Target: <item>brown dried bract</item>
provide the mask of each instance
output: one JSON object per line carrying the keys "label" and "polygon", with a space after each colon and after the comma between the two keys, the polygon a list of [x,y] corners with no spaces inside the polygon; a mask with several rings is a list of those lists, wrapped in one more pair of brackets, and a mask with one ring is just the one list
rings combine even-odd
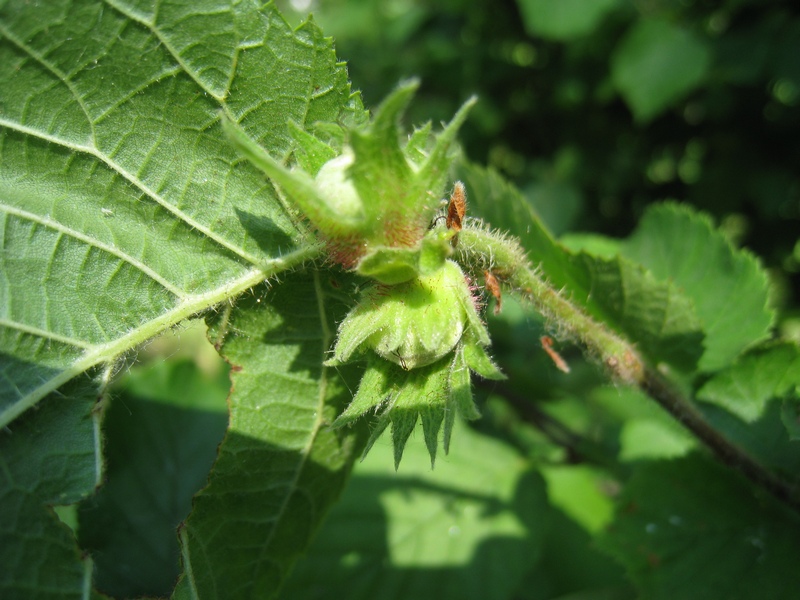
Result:
{"label": "brown dried bract", "polygon": [[448,229],[453,229],[457,234],[462,228],[462,223],[466,213],[466,195],[465,188],[462,182],[458,181],[454,183],[454,188],[449,201],[446,220],[446,225]]}
{"label": "brown dried bract", "polygon": [[500,312],[502,305],[501,289],[497,279],[491,271],[485,270],[484,275],[486,290],[495,298],[496,302],[494,309],[494,314],[496,315]]}
{"label": "brown dried bract", "polygon": [[565,373],[569,373],[570,369],[567,363],[553,347],[553,339],[548,336],[541,336],[540,341],[543,349],[548,355],[558,369]]}

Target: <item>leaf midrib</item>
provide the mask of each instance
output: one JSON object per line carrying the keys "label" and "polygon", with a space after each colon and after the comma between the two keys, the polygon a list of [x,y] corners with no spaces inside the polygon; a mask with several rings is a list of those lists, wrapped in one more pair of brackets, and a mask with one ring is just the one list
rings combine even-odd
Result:
{"label": "leaf midrib", "polygon": [[202,294],[187,295],[178,305],[126,334],[107,343],[95,345],[88,348],[81,358],[0,412],[0,429],[6,425],[45,396],[54,391],[77,375],[101,363],[110,361],[167,329],[176,323],[198,314],[251,288],[265,279],[317,257],[320,252],[320,246],[309,246],[277,258],[271,259],[260,267],[252,269],[234,281],[226,282],[218,287]]}

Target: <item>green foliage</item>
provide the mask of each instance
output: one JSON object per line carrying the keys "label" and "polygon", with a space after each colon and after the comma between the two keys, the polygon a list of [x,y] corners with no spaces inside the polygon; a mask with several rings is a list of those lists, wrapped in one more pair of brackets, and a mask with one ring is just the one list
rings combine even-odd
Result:
{"label": "green foliage", "polygon": [[[311,19],[292,28],[272,3],[162,4],[60,0],[42,5],[0,0],[0,497],[0,597],[7,598],[173,597],[178,598],[563,598],[793,598],[800,508],[800,415],[797,322],[797,107],[800,102],[800,14],[792,7],[746,0],[713,8],[687,3],[633,5],[615,0],[501,3],[337,0],[317,4],[325,32],[336,35],[338,52]],[[337,55],[349,58],[352,77],[376,111],[369,118]],[[466,217],[444,198],[465,183]],[[208,330],[175,325],[199,315]]]}
{"label": "green foliage", "polygon": [[655,599],[670,598],[705,599],[713,589],[714,596],[744,600],[763,596],[777,599],[794,597],[800,578],[792,565],[799,548],[797,514],[789,515],[767,500],[754,498],[736,475],[695,455],[678,461],[643,464],[636,469],[620,500],[617,518],[606,534],[600,538],[600,544],[623,562],[643,596]]}
{"label": "green foliage", "polygon": [[453,440],[452,453],[431,471],[428,457],[422,445],[409,445],[400,472],[393,472],[391,445],[378,443],[360,467],[304,559],[299,562],[283,594],[284,598],[325,598],[333,596],[353,598],[462,598],[487,599],[511,597],[531,565],[541,554],[550,514],[542,479],[532,471],[505,445],[464,428]]}
{"label": "green foliage", "polygon": [[637,119],[644,121],[650,120],[690,92],[705,78],[710,62],[710,55],[703,43],[690,33],[661,20],[643,20],[632,28],[620,42],[611,60],[611,73],[613,81]]}
{"label": "green foliage", "polygon": [[30,411],[15,422],[13,430],[7,429],[0,432],[0,510],[3,516],[0,523],[0,591],[4,598],[15,599],[32,598],[85,598],[91,588],[92,564],[90,557],[81,556],[69,527],[57,519],[52,507],[73,504],[90,493],[99,482],[101,457],[96,415],[93,411],[94,387],[84,378],[78,378],[65,387],[62,396],[50,397],[38,411]]}
{"label": "green foliage", "polygon": [[544,0],[518,0],[526,30],[532,35],[536,35],[546,39],[567,40],[577,38],[592,32],[598,25],[606,14],[613,11],[622,3],[618,0],[563,0],[557,3]]}
{"label": "green foliage", "polygon": [[[238,162],[219,125],[219,110],[235,118],[245,114],[257,139],[280,154],[289,148],[287,119],[306,124],[338,118],[353,108],[345,72],[319,31],[311,23],[293,33],[274,9],[259,12],[249,4],[236,5],[211,17],[188,7],[155,13],[67,0],[40,8],[5,2],[2,11],[3,178],[0,182],[4,204],[3,302],[3,349],[9,360],[1,394],[0,423],[4,424],[76,374],[119,355],[175,323],[310,257],[297,228],[257,172]],[[280,85],[265,75],[280,72]]]}
{"label": "green foliage", "polygon": [[[225,399],[230,386],[227,369],[218,369],[217,373],[200,371],[193,360],[185,358],[169,362],[157,362],[133,371],[117,394],[112,394],[103,418],[103,433],[107,442],[104,448],[106,463],[104,484],[95,495],[83,501],[78,508],[79,542],[94,558],[95,586],[112,596],[133,597],[148,594],[169,595],[180,572],[179,549],[175,530],[189,514],[193,494],[203,486],[216,456],[215,450],[227,427]],[[187,341],[192,337],[185,331],[181,336]]]}
{"label": "green foliage", "polygon": [[[700,344],[703,336],[693,305],[669,280],[669,273],[659,278],[639,265],[618,255],[608,258],[583,252],[574,254],[564,250],[543,227],[522,195],[495,173],[465,164],[461,172],[467,183],[475,213],[498,227],[517,235],[531,255],[536,257],[540,269],[549,281],[588,313],[637,340],[641,349],[655,362],[665,362],[687,370],[693,368],[702,351]],[[535,225],[528,225],[536,218]],[[559,322],[552,324],[557,329]]]}
{"label": "green foliage", "polygon": [[643,217],[632,236],[621,248],[623,254],[645,265],[656,277],[673,281],[692,302],[705,332],[704,351],[699,364],[700,371],[712,371],[727,365],[745,348],[766,338],[773,323],[774,313],[768,306],[769,282],[757,259],[745,250],[737,249],[715,231],[710,220],[679,205],[667,204],[652,208]]}
{"label": "green foliage", "polygon": [[275,590],[306,546],[329,506],[337,499],[354,459],[360,452],[358,430],[334,431],[329,426],[349,398],[346,382],[332,370],[321,365],[332,340],[330,325],[342,317],[341,302],[336,300],[335,289],[318,274],[294,274],[262,303],[263,288],[213,320],[211,335],[232,369],[229,425],[208,484],[194,499],[192,514],[181,529],[183,575],[174,593],[175,598],[258,597],[265,590]]}
{"label": "green foliage", "polygon": [[703,401],[720,405],[746,422],[750,423],[761,417],[770,399],[777,398],[786,398],[787,403],[792,403],[791,396],[800,384],[800,353],[796,344],[777,343],[761,346],[741,356],[732,364],[715,375],[698,391],[698,397]]}

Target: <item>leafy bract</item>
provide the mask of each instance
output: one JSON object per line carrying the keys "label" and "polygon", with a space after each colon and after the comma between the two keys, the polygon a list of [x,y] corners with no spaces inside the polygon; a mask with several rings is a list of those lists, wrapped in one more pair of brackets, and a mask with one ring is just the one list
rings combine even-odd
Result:
{"label": "leafy bract", "polygon": [[711,63],[710,51],[696,35],[664,20],[649,19],[639,21],[629,30],[616,49],[611,59],[611,71],[613,82],[638,120],[646,122],[657,116],[673,104],[682,99],[702,81]]}
{"label": "leafy bract", "polygon": [[379,441],[357,469],[341,501],[333,510],[305,558],[298,563],[282,596],[286,599],[344,597],[351,599],[455,598],[489,600],[513,597],[524,575],[539,558],[549,516],[543,482],[513,450],[464,426],[453,439],[453,452],[446,458],[440,458],[435,471],[431,471],[430,459],[422,444],[410,444],[405,451],[402,469],[396,473],[392,467],[393,445]]}
{"label": "leafy bract", "polygon": [[84,599],[91,588],[92,572],[91,559],[82,555],[68,526],[58,520],[51,507],[72,504],[89,494],[100,481],[101,467],[99,430],[94,411],[96,387],[85,378],[80,378],[67,385],[66,397],[51,398],[39,410],[29,412],[8,428],[0,430],[0,556],[0,597],[12,600],[22,600],[30,598]]}
{"label": "leafy bract", "polygon": [[356,382],[342,380],[347,368],[336,370],[321,365],[333,339],[332,325],[343,316],[346,307],[336,297],[345,283],[332,275],[302,272],[289,276],[284,284],[269,291],[265,284],[240,301],[235,309],[221,312],[212,322],[212,337],[230,364],[233,391],[229,399],[230,423],[207,487],[194,500],[193,511],[180,532],[184,572],[173,598],[271,598],[344,486],[353,461],[361,452],[364,440],[359,429],[334,430],[329,426],[349,399]]}
{"label": "leafy bract", "polygon": [[13,0],[0,6],[0,201],[3,247],[0,257],[0,425],[7,423],[47,394],[90,366],[111,360],[178,321],[246,290],[261,280],[317,254],[260,173],[240,160],[220,129],[221,111],[277,156],[289,155],[289,121],[308,126],[319,120],[334,121],[359,104],[351,96],[346,72],[315,25],[309,21],[293,31],[270,3],[261,9],[249,1],[214,8],[197,4],[139,5],[122,1],[57,0],[40,6]]}
{"label": "leafy bract", "polygon": [[627,485],[619,500],[616,519],[599,541],[600,547],[622,562],[639,590],[639,596],[655,600],[676,598],[704,600],[709,597],[742,600],[764,597],[779,600],[794,598],[800,585],[800,574],[795,567],[796,557],[800,551],[800,520],[772,503],[769,499],[755,496],[744,480],[734,473],[695,455],[679,460],[641,464]]}

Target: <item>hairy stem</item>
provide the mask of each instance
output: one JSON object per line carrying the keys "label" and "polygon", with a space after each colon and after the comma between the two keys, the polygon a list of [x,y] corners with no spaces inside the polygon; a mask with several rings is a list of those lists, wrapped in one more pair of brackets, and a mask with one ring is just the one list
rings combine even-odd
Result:
{"label": "hairy stem", "polygon": [[615,381],[639,387],[708,447],[720,462],[741,472],[745,477],[800,514],[800,490],[768,469],[742,448],[729,439],[711,425],[699,409],[676,387],[644,360],[632,343],[595,320],[548,283],[542,275],[531,266],[523,250],[515,240],[484,229],[471,228],[459,232],[459,251],[466,264],[475,265],[482,269],[489,269],[506,284],[532,302],[537,310],[549,321],[558,324],[559,330],[585,347],[590,355],[600,361]]}

